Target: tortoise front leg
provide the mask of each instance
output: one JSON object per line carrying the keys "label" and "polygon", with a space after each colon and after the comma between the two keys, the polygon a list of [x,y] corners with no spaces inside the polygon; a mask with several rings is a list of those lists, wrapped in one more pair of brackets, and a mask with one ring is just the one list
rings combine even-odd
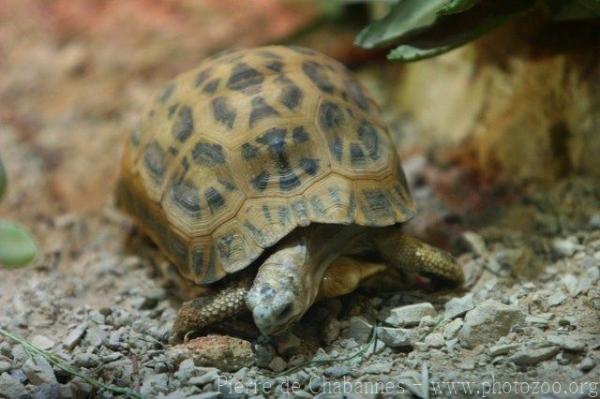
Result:
{"label": "tortoise front leg", "polygon": [[402,233],[400,229],[393,227],[382,230],[374,239],[375,245],[388,265],[404,272],[421,274],[430,277],[439,282],[445,283],[454,286],[459,286],[463,284],[465,279],[464,274],[461,268],[450,254],[442,250],[429,245]]}
{"label": "tortoise front leg", "polygon": [[212,295],[203,296],[184,303],[178,311],[176,317],[173,328],[173,334],[176,340],[181,340],[189,331],[199,330],[211,325],[227,320],[242,313],[247,310],[245,299],[247,293],[252,284],[252,276],[247,273],[237,279],[233,280],[226,286],[216,294]]}

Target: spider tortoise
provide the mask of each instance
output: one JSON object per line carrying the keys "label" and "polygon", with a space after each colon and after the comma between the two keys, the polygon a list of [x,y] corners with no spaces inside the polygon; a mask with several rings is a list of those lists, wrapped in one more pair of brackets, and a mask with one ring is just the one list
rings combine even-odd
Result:
{"label": "spider tortoise", "polygon": [[133,217],[184,277],[197,285],[218,286],[215,292],[182,304],[173,326],[176,336],[225,320],[249,308],[262,334],[279,334],[300,318],[318,298],[347,294],[370,276],[390,268],[405,275],[424,274],[456,286],[463,282],[463,272],[449,254],[403,234],[398,226],[414,217],[415,209],[398,156],[375,101],[342,64],[313,50],[297,47],[271,46],[226,52],[206,59],[200,66],[173,79],[151,103],[140,124],[126,143],[116,197],[118,206]]}

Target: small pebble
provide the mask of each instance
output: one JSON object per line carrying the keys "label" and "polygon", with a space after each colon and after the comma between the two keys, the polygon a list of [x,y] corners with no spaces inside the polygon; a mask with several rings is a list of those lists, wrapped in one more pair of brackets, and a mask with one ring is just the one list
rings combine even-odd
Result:
{"label": "small pebble", "polygon": [[582,359],[583,360],[579,363],[578,367],[581,371],[586,372],[586,373],[592,370],[596,365],[595,361],[589,357],[586,357]]}
{"label": "small pebble", "polygon": [[417,326],[423,317],[427,316],[436,317],[437,312],[431,303],[419,303],[417,304],[409,305],[393,308],[390,312],[390,316],[385,319],[385,322],[396,327],[406,327]]}

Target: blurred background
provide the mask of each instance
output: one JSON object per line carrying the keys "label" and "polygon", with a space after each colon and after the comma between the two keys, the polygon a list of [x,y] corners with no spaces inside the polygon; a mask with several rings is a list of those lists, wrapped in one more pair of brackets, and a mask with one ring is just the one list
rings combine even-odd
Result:
{"label": "blurred background", "polygon": [[[600,372],[597,340],[600,300],[600,3],[596,0],[454,0],[350,1],[334,0],[0,0],[0,155],[9,181],[0,211],[0,265],[16,247],[7,237],[26,246],[20,255],[33,268],[20,270],[0,269],[0,326],[30,338],[43,333],[48,348],[60,349],[64,358],[77,361],[75,353],[128,354],[117,365],[102,364],[93,371],[97,379],[131,387],[145,386],[146,371],[166,372],[149,350],[164,351],[175,307],[147,267],[162,260],[147,241],[141,244],[130,222],[113,208],[113,193],[124,142],[139,120],[142,110],[166,82],[219,50],[268,44],[294,44],[312,48],[338,59],[352,69],[381,105],[419,208],[419,216],[406,227],[410,232],[452,251],[464,268],[477,304],[487,299],[519,306],[535,316],[514,330],[509,325],[499,336],[480,337],[483,344],[506,343],[501,356],[516,348],[532,348],[548,331],[562,334],[585,344],[556,346],[541,355],[527,352],[515,361],[538,369],[530,374],[564,381],[586,380]],[[485,347],[470,351],[459,348],[440,330],[431,342],[419,342],[421,350],[394,354],[395,368],[423,375],[419,367],[433,349],[442,361],[430,362],[432,375],[445,378],[448,370],[460,370],[476,380],[497,369]],[[311,357],[319,345],[346,355],[348,348],[337,344],[340,333],[349,330],[349,316],[380,314],[399,304],[430,300],[441,310],[450,296],[413,293],[382,299],[358,293],[343,301],[323,304],[321,314],[334,314],[334,327],[322,328],[324,322],[316,317],[314,332],[332,335],[305,352]],[[129,346],[108,349],[98,343],[118,329],[125,330]],[[79,340],[90,326],[80,347],[60,348],[74,326],[81,326]],[[11,373],[21,367],[8,344],[0,336],[0,348],[13,364]],[[35,237],[33,241],[5,224],[4,220],[16,221]],[[527,372],[508,365],[503,376],[525,378]],[[138,374],[129,371],[135,356],[147,363]],[[421,338],[434,328],[425,324]],[[0,198],[4,189],[0,163]],[[152,342],[136,338],[150,333]]]}

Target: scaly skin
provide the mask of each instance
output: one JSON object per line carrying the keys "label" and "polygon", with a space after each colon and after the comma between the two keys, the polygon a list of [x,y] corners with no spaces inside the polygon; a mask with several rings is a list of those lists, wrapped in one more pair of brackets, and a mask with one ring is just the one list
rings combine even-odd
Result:
{"label": "scaly skin", "polygon": [[[377,273],[384,272],[386,266],[403,272],[423,274],[453,286],[458,286],[464,283],[463,271],[450,254],[404,234],[398,228],[386,228],[375,234],[367,235],[384,258],[385,264],[360,261],[350,257],[342,256],[326,263],[327,269],[321,273],[318,269],[323,265],[322,256],[323,248],[327,248],[327,244],[319,245],[318,263],[308,261],[315,258],[308,256],[306,250],[298,252],[298,246],[286,244],[265,262],[263,271],[255,277],[247,273],[232,282],[215,295],[198,298],[185,303],[178,312],[174,326],[174,335],[180,339],[189,331],[199,330],[205,327],[228,319],[248,310],[249,304],[255,310],[260,306],[261,311],[268,311],[282,305],[270,295],[268,299],[264,296],[264,287],[271,288],[275,297],[283,293],[286,299],[295,298],[293,317],[286,316],[284,320],[275,320],[269,315],[263,320],[258,321],[257,325],[264,334],[278,333],[302,316],[315,300],[343,295],[355,290],[361,282]],[[284,287],[282,281],[292,282],[304,281],[310,288],[311,294],[302,290],[302,286]],[[280,267],[282,262],[302,263],[296,267]],[[346,238],[357,237],[350,233]],[[318,238],[314,243],[323,238],[321,233]],[[277,315],[280,311],[276,309],[273,314]],[[313,292],[312,287],[320,287]],[[281,323],[272,326],[268,323]],[[248,305],[249,295],[252,299]],[[336,237],[337,241],[344,236]]]}

